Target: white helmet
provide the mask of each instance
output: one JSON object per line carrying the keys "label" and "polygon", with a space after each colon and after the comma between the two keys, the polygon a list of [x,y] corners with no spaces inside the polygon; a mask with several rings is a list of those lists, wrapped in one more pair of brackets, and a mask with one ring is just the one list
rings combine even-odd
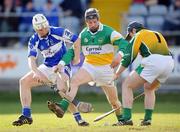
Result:
{"label": "white helmet", "polygon": [[33,16],[32,23],[34,30],[40,30],[40,29],[49,27],[49,23],[46,17],[42,14],[37,14]]}

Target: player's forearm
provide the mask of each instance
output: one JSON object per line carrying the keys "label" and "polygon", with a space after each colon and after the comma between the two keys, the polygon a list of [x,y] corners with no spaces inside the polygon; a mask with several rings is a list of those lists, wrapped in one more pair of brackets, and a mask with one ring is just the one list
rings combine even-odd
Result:
{"label": "player's forearm", "polygon": [[71,48],[67,51],[65,55],[63,55],[63,57],[60,62],[61,65],[66,65],[70,63],[72,60],[74,65],[75,64],[79,63],[80,59],[80,39],[77,39],[76,41]]}
{"label": "player's forearm", "polygon": [[125,67],[121,65],[120,65],[116,71],[116,74],[119,75],[127,68]]}
{"label": "player's forearm", "polygon": [[65,53],[67,54],[64,54],[62,60],[61,58],[60,64],[65,65],[67,65],[73,60],[74,56],[74,51],[72,47]]}
{"label": "player's forearm", "polygon": [[36,58],[34,57],[29,57],[28,60],[28,64],[30,69],[35,72],[38,71],[36,62]]}
{"label": "player's forearm", "polygon": [[81,44],[80,46],[81,42],[79,41],[82,41],[78,38],[74,44],[73,46],[74,52],[73,64],[78,64],[80,61],[80,54]]}
{"label": "player's forearm", "polygon": [[123,52],[129,44],[128,41],[124,40],[126,39],[120,38],[122,39],[119,39],[115,41],[114,40],[114,45],[118,46],[120,52],[121,50]]}

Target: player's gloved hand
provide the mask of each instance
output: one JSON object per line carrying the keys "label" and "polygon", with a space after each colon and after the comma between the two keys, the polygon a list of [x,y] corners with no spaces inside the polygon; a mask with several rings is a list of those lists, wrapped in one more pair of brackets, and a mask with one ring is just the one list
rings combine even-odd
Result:
{"label": "player's gloved hand", "polygon": [[120,74],[115,73],[112,80],[107,83],[110,85],[111,85],[114,81],[118,79],[119,75]]}

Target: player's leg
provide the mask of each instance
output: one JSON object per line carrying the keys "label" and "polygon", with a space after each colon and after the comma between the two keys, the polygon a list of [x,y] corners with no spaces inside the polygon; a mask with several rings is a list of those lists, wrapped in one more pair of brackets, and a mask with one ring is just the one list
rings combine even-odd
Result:
{"label": "player's leg", "polygon": [[22,116],[20,116],[18,120],[14,122],[13,121],[13,125],[17,125],[30,124],[32,123],[31,112],[31,88],[42,85],[42,80],[44,84],[48,83],[49,82],[48,77],[48,75],[46,73],[48,68],[44,65],[40,65],[38,68],[42,74],[41,76],[42,76],[41,80],[36,80],[38,79],[34,78],[34,73],[32,71],[28,73],[20,79],[19,83],[20,85],[20,97],[22,108]]}
{"label": "player's leg", "polygon": [[117,124],[115,125],[131,125],[133,124],[128,122],[132,122],[131,119],[132,115],[131,111],[133,103],[133,90],[143,85],[146,81],[135,72],[137,71],[132,71],[127,77],[124,81],[122,85],[122,95],[123,111],[123,117],[121,121]]}
{"label": "player's leg", "polygon": [[122,117],[121,109],[122,109],[121,103],[118,98],[117,88],[114,86],[102,86],[102,88],[106,96],[108,101],[114,110],[115,109],[119,109],[115,111],[116,116],[118,121],[120,121]]}
{"label": "player's leg", "polygon": [[[152,55],[147,58],[148,62],[147,60],[148,63],[146,63],[146,60],[143,62],[145,66],[141,74],[140,74],[143,78],[147,80],[147,81],[144,85],[145,97],[144,102],[145,110],[145,114],[144,119],[141,123],[141,125],[151,125],[152,115],[155,104],[155,91],[159,86],[160,88],[160,83],[161,83],[165,82],[168,77],[171,73],[173,69],[174,65],[174,62],[171,56],[153,55]],[[159,67],[159,63],[161,63],[161,67]]]}
{"label": "player's leg", "polygon": [[145,96],[144,100],[145,114],[143,121],[142,120],[141,125],[151,125],[152,115],[154,109],[155,103],[155,91],[159,86],[160,88],[160,82],[158,80],[154,80],[156,81],[152,81],[154,82],[151,84],[147,82],[144,84],[144,92]]}
{"label": "player's leg", "polygon": [[[69,81],[69,78],[67,74],[61,74],[61,78],[58,74],[57,77],[57,88],[62,92],[59,92],[60,96],[62,97],[64,96],[60,93],[63,92],[65,94],[67,90],[68,92],[69,88],[67,83],[69,83],[66,81]],[[81,115],[76,106],[72,103],[70,103],[68,109],[73,115],[75,119],[75,120],[78,124],[80,126],[87,126],[90,124],[88,123],[82,119]]]}
{"label": "player's leg", "polygon": [[83,68],[80,68],[80,69],[72,78],[70,82],[70,91],[67,91],[66,93],[66,97],[59,102],[59,106],[60,108],[58,112],[59,113],[59,117],[62,118],[64,114],[67,110],[68,107],[70,103],[71,102],[73,101],[77,93],[79,86],[81,85],[89,82],[92,81],[92,78],[89,72]]}
{"label": "player's leg", "polygon": [[[38,80],[33,78],[34,74],[33,72],[30,72],[28,73],[20,79],[19,83],[20,85],[20,90],[19,88],[20,93],[20,97],[22,108],[22,114],[19,118],[19,119],[13,122],[13,125],[19,126],[25,124],[30,124],[32,123],[31,110],[31,88],[37,86],[42,85]],[[46,81],[48,80],[43,80]]]}

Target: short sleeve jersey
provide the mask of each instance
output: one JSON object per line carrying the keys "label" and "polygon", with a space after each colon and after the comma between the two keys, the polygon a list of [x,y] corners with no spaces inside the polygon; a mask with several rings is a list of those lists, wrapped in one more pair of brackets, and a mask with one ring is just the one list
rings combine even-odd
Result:
{"label": "short sleeve jersey", "polygon": [[65,43],[68,42],[72,43],[76,41],[78,37],[72,33],[68,30],[60,27],[50,27],[49,32],[46,38],[41,38],[36,32],[30,39],[28,45],[28,56],[32,56],[37,57],[38,49],[43,56],[44,58],[44,64],[49,67],[53,67],[53,66],[57,65],[62,58],[64,54],[65,54],[67,50],[66,45]]}

